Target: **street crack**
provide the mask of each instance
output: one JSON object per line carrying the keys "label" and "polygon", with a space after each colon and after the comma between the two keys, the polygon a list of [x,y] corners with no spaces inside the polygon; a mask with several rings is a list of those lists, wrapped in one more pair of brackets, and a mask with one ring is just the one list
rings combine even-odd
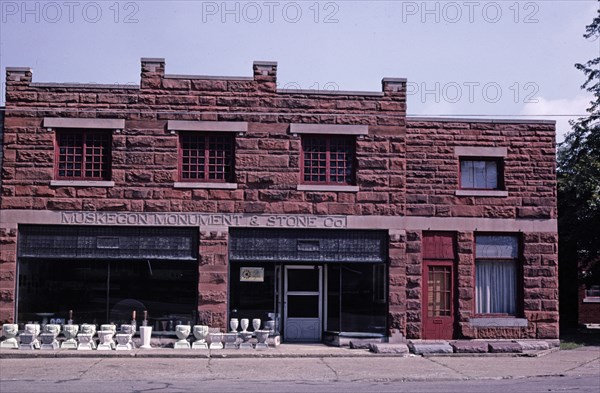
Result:
{"label": "street crack", "polygon": [[335,378],[334,380],[337,381],[339,381],[339,376],[337,371],[330,365],[326,362],[324,358],[320,358],[320,361],[334,374]]}

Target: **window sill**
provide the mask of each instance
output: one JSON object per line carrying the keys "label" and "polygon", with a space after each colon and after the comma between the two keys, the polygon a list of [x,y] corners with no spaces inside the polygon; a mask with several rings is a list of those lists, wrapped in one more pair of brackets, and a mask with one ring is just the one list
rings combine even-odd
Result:
{"label": "window sill", "polygon": [[114,181],[95,181],[73,180],[51,180],[50,186],[62,187],[60,186],[69,187],[103,187],[107,188],[116,186]]}
{"label": "window sill", "polygon": [[470,318],[469,323],[471,327],[479,327],[483,328],[492,327],[528,327],[528,322],[526,318],[504,317],[495,317],[491,316],[489,317],[484,317]]}
{"label": "window sill", "polygon": [[456,190],[455,193],[456,196],[465,196],[486,197],[508,197],[508,191],[502,190],[476,190],[462,189],[460,190]]}
{"label": "window sill", "polygon": [[583,299],[583,303],[600,303],[600,297],[587,297]]}
{"label": "window sill", "polygon": [[183,189],[227,189],[234,190],[238,187],[237,183],[233,183],[201,182],[174,182],[174,188]]}
{"label": "window sill", "polygon": [[332,192],[359,192],[359,186],[339,185],[320,185],[306,184],[297,185],[297,191],[311,191]]}

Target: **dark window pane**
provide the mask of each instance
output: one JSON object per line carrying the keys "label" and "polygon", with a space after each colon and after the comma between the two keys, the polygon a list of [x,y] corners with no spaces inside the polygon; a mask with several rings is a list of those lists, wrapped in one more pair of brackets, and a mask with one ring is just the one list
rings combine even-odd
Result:
{"label": "dark window pane", "polygon": [[288,281],[288,291],[319,292],[319,269],[287,269]]}
{"label": "dark window pane", "polygon": [[288,312],[287,316],[290,318],[319,318],[319,295],[287,295],[287,302]]}
{"label": "dark window pane", "polygon": [[[268,313],[275,313],[275,266],[272,264],[248,264],[232,263],[230,271],[230,317],[239,319],[244,318],[251,320],[258,317],[264,321],[268,319]],[[264,281],[260,282],[256,281],[246,282],[240,280],[240,267],[262,267],[264,270]]]}
{"label": "dark window pane", "polygon": [[162,328],[158,322],[170,319],[194,321],[194,313],[197,308],[197,290],[198,280],[197,265],[191,262],[131,260],[116,261],[96,260],[63,260],[23,260],[19,262],[19,310],[18,318],[20,322],[41,321],[40,313],[53,313],[52,318],[68,318],[68,311],[73,310],[75,323],[104,323],[113,322],[119,324],[130,323],[133,309],[137,311],[137,319],[139,325],[144,310],[148,311],[151,326]]}
{"label": "dark window pane", "polygon": [[386,334],[386,326],[387,299],[380,299],[381,290],[377,287],[383,282],[382,274],[385,274],[386,267],[382,268],[374,268],[374,264],[361,264],[359,265],[350,265],[342,266],[342,278],[341,321],[340,325],[342,331],[351,332],[365,332]]}

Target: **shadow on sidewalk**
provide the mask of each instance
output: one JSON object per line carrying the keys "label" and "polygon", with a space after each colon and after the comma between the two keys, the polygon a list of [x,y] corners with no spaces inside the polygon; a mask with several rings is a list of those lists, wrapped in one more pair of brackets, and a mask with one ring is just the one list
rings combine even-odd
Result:
{"label": "shadow on sidewalk", "polygon": [[562,331],[561,333],[560,338],[560,348],[564,350],[574,349],[578,347],[585,346],[600,346],[600,329],[587,329],[574,328]]}

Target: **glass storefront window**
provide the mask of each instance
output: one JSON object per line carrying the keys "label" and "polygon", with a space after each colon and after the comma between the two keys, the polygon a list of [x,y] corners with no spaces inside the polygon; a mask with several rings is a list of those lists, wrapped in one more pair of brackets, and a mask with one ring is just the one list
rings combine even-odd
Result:
{"label": "glass storefront window", "polygon": [[334,333],[345,332],[386,334],[387,308],[387,282],[386,278],[387,266],[383,264],[332,264],[327,266],[327,331]]}
{"label": "glass storefront window", "polygon": [[74,323],[94,323],[98,324],[112,322],[119,324],[131,322],[132,311],[136,311],[136,319],[139,325],[143,317],[143,310],[148,312],[150,326],[155,327],[157,331],[169,330],[171,326],[181,321],[194,323],[198,301],[198,264],[190,261],[109,260],[39,259],[22,259],[19,263],[18,321],[22,323],[30,321],[42,321],[43,317],[67,319],[69,310],[73,310]]}
{"label": "glass storefront window", "polygon": [[[382,263],[374,264],[370,263],[338,264],[329,263],[322,266],[326,273],[322,297],[324,311],[322,316],[325,330],[331,333],[357,333],[386,334],[387,316],[387,265]],[[233,262],[230,266],[230,275],[231,279],[229,291],[230,307],[230,318],[240,318],[268,320],[271,313],[277,314],[282,307],[283,298],[277,296],[276,286],[278,282],[276,275],[283,272],[274,263],[263,263]],[[288,291],[295,292],[287,296],[288,318],[308,318],[319,317],[313,313],[318,309],[318,296],[303,296],[302,292],[318,291],[318,287],[314,287],[308,284],[319,281],[310,279],[320,271],[315,269],[294,269],[294,274],[301,275],[300,279],[288,281]],[[240,276],[240,268],[264,268],[264,281],[243,281]]]}
{"label": "glass storefront window", "polygon": [[[231,263],[230,274],[230,318],[236,318],[240,319],[245,318],[250,319],[259,318],[263,321],[268,320],[268,313],[275,313],[275,265],[267,263],[263,264],[257,263]],[[263,281],[243,281],[240,272],[241,268],[264,268],[264,277]]]}
{"label": "glass storefront window", "polygon": [[386,291],[380,287],[387,281],[380,276],[385,274],[385,268],[378,268],[373,264],[346,264],[341,266],[341,321],[340,326],[342,331],[347,332],[356,332],[375,333],[386,334],[386,328],[387,302],[385,296],[382,297],[382,291]]}

